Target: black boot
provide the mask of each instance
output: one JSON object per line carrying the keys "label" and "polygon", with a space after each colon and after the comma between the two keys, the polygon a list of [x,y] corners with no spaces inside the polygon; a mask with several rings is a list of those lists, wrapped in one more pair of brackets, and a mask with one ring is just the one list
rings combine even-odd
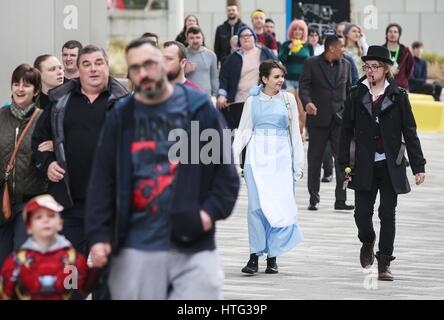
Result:
{"label": "black boot", "polygon": [[395,257],[387,255],[382,255],[378,253],[377,252],[376,257],[376,258],[378,262],[378,280],[385,281],[393,281],[394,279],[390,269],[390,262],[396,259],[395,258]]}
{"label": "black boot", "polygon": [[375,240],[372,241],[374,242],[368,243],[363,243],[360,252],[360,262],[362,267],[364,268],[368,268],[372,266],[374,262],[375,257],[374,252],[374,248]]}
{"label": "black boot", "polygon": [[250,258],[247,264],[241,271],[241,272],[249,274],[253,274],[257,272],[258,272],[258,255],[257,257],[256,253],[252,253],[251,255],[250,253]]}
{"label": "black boot", "polygon": [[276,257],[270,257],[272,258],[267,258],[267,267],[265,271],[265,273],[272,274],[278,273],[278,267],[276,261]]}

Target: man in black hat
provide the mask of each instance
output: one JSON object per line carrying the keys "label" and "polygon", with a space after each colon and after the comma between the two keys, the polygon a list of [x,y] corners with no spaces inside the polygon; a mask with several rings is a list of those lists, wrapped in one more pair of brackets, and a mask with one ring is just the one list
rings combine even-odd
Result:
{"label": "man in black hat", "polygon": [[376,237],[372,222],[373,210],[376,197],[379,190],[380,196],[379,216],[380,224],[379,251],[375,254],[378,261],[378,280],[393,281],[393,276],[389,267],[391,261],[395,259],[392,255],[394,247],[395,231],[395,212],[398,194],[408,193],[410,188],[406,174],[406,160],[403,155],[407,148],[409,160],[415,178],[416,186],[424,182],[426,161],[423,156],[420,142],[417,135],[415,121],[406,91],[395,84],[390,68],[393,64],[386,47],[370,45],[367,56],[361,57],[364,63],[363,70],[366,74],[351,91],[345,105],[341,137],[339,162],[343,168],[352,167],[352,174],[348,186],[355,191],[355,221],[358,228],[358,236],[362,244],[360,255],[360,260],[362,268],[368,268],[373,264],[375,256],[373,249]]}

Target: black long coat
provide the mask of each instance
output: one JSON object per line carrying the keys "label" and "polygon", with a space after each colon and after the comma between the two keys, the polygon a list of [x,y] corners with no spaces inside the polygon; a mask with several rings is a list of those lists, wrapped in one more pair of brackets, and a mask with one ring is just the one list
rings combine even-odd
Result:
{"label": "black long coat", "polygon": [[[413,174],[424,172],[425,162],[419,139],[416,130],[416,123],[412,111],[407,92],[397,87],[393,81],[389,80],[390,84],[386,90],[386,95],[382,103],[379,120],[388,170],[394,189],[397,194],[409,193],[410,187],[406,173],[406,163],[405,157],[398,166],[396,160],[401,148],[402,138],[404,138],[410,164]],[[364,78],[352,89],[346,103],[343,118],[340,148],[339,162],[344,168],[350,164],[350,143],[353,136],[356,140],[354,175],[348,186],[353,190],[370,190],[373,178],[375,148],[373,135],[374,131],[374,121],[372,117],[372,103],[368,88],[362,82]]]}

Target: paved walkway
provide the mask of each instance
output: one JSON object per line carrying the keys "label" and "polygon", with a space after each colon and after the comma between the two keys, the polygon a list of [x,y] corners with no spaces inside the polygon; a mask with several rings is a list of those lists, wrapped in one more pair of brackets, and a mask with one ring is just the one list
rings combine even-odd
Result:
{"label": "paved walkway", "polygon": [[[224,266],[225,276],[224,299],[444,299],[444,191],[444,135],[434,134],[420,134],[422,145],[427,160],[425,185],[416,187],[413,176],[408,168],[412,192],[398,197],[397,220],[397,230],[394,256],[398,257],[392,263],[392,270],[396,278],[394,282],[382,282],[376,280],[377,272],[376,262],[370,272],[364,272],[359,263],[359,252],[360,246],[352,212],[333,211],[334,195],[334,183],[321,183],[321,195],[320,210],[315,212],[306,210],[308,203],[308,192],[306,188],[306,177],[297,188],[297,196],[300,226],[305,239],[299,246],[278,259],[280,273],[275,275],[264,274],[266,262],[260,257],[260,272],[252,276],[244,275],[240,271],[248,259],[248,235],[246,218],[247,204],[246,185],[243,183],[238,201],[234,213],[229,219],[218,224],[218,245]],[[379,232],[377,210],[374,219],[376,231]],[[349,200],[353,201],[353,193],[348,191]]]}

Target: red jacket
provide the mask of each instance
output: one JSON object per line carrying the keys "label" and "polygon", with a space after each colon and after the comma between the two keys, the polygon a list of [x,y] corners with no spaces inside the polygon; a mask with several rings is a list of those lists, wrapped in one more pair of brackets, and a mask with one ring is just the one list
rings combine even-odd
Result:
{"label": "red jacket", "polygon": [[0,299],[9,300],[9,299],[28,300],[66,300],[70,299],[74,289],[84,292],[88,270],[86,260],[81,254],[77,253],[68,240],[62,236],[58,235],[56,243],[47,251],[43,252],[31,238],[18,250],[9,256],[2,267],[0,275]]}
{"label": "red jacket", "polygon": [[[409,48],[401,44],[400,45],[400,53],[398,57],[397,61],[399,68],[399,72],[395,76],[395,81],[398,86],[408,90],[409,86],[408,80],[412,78],[414,69],[414,61],[413,56],[410,51]],[[383,46],[387,47],[387,43]]]}

